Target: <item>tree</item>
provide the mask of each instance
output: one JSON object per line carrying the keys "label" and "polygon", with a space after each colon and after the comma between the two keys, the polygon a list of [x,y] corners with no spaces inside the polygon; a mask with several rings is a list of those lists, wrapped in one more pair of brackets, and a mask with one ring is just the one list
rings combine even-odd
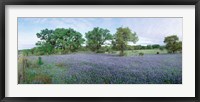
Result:
{"label": "tree", "polygon": [[108,29],[98,28],[100,27],[95,27],[92,31],[87,31],[89,32],[85,33],[86,40],[87,38],[86,45],[93,51],[98,51],[105,42],[105,41],[110,40],[112,40],[112,35],[111,35],[109,30]]}
{"label": "tree", "polygon": [[182,42],[180,42],[178,37],[176,36],[178,35],[173,35],[165,37],[164,42],[165,44],[166,42],[166,49],[167,49],[169,53],[174,53],[181,50],[182,48]]}
{"label": "tree", "polygon": [[124,55],[124,50],[126,49],[128,42],[129,41],[135,43],[139,40],[136,33],[135,32],[133,33],[128,27],[124,28],[123,27],[119,27],[118,29],[117,27],[117,31],[115,35],[113,36],[115,36],[117,48],[120,50],[120,55]]}
{"label": "tree", "polygon": [[83,44],[84,40],[82,37],[82,34],[79,32],[78,32],[71,28],[67,29],[62,28],[59,28],[55,29],[54,33],[54,37],[52,37],[56,39],[56,48],[61,48],[63,51],[68,50],[73,52],[77,50],[80,46],[81,48],[81,44]]}
{"label": "tree", "polygon": [[54,30],[50,30],[46,28],[46,29],[41,30],[39,34],[38,32],[36,35],[39,39],[40,38],[41,41],[44,41],[49,43],[54,46],[55,44],[55,39],[53,39]]}
{"label": "tree", "polygon": [[62,52],[71,51],[72,51],[72,52],[77,50],[81,45],[84,41],[83,37],[82,39],[82,34],[79,32],[78,32],[71,28],[67,29],[63,28],[58,28],[54,30],[50,30],[46,29],[40,31],[42,32],[36,34],[38,38],[40,38],[41,41],[37,42],[36,44],[38,47],[37,51],[41,51],[43,55],[43,53],[49,54],[53,52],[54,48],[57,49],[61,49]]}
{"label": "tree", "polygon": [[160,46],[161,47],[159,48],[162,52],[165,48],[165,46]]}
{"label": "tree", "polygon": [[152,45],[152,48],[155,49],[159,49],[160,47],[160,45],[159,44],[156,44]]}
{"label": "tree", "polygon": [[179,41],[177,45],[177,51],[183,52],[182,51],[182,41]]}
{"label": "tree", "polygon": [[152,49],[153,48],[152,45],[148,45],[147,44],[146,49]]}
{"label": "tree", "polygon": [[29,49],[26,49],[22,50],[23,57],[24,56],[28,56],[29,54]]}
{"label": "tree", "polygon": [[48,54],[52,54],[53,52],[53,48],[54,48],[50,43],[43,41],[38,41],[36,44],[36,45],[38,49],[36,50],[38,55]]}

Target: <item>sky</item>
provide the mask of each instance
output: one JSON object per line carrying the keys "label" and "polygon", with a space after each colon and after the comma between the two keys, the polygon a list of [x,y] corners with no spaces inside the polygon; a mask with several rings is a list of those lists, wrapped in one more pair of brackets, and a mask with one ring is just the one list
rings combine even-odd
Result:
{"label": "sky", "polygon": [[111,34],[115,34],[116,32],[116,28],[123,27],[128,27],[133,31],[131,32],[136,32],[137,36],[139,37],[139,41],[135,44],[133,45],[140,45],[157,44],[164,45],[163,41],[166,36],[174,35],[178,36],[180,41],[182,41],[182,18],[25,18],[21,17],[19,18],[18,19],[18,49],[27,49],[35,47],[35,43],[40,40],[36,37],[36,33],[38,33],[43,29],[47,28],[47,29],[66,28],[72,28],[77,31],[81,33],[84,37],[86,32],[90,31],[91,30],[95,27],[105,28],[109,30]]}

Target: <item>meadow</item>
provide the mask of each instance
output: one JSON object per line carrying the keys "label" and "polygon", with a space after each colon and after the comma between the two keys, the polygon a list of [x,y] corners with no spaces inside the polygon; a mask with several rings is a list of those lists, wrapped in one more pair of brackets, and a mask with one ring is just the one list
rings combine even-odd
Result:
{"label": "meadow", "polygon": [[[60,28],[50,29],[46,28],[39,31],[35,34],[39,41],[32,41],[35,43],[34,47],[25,47],[18,51],[18,83],[21,84],[182,84],[182,42],[176,34],[167,34],[166,36],[162,36],[158,35],[153,38],[148,35],[154,34],[154,30],[151,34],[146,35],[147,41],[141,37],[134,31],[129,27],[121,27],[112,28],[117,32],[111,32],[108,28],[94,27],[92,29],[82,32],[74,28]],[[155,37],[159,37],[159,42],[158,39]]]}
{"label": "meadow", "polygon": [[[182,54],[178,53],[172,54],[168,54],[166,50],[152,49],[147,50],[125,50],[126,56],[119,56],[119,51],[115,51],[111,53],[106,52],[104,53],[82,52],[76,52],[68,54],[58,55],[47,55],[37,56],[33,55],[27,56],[22,56],[19,53],[18,68],[18,83],[23,84],[182,84]],[[141,51],[144,55],[140,55]]]}

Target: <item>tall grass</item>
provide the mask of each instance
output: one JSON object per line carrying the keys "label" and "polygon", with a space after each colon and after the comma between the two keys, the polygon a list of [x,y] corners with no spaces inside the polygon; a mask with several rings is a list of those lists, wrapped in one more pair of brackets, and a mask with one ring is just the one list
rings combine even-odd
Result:
{"label": "tall grass", "polygon": [[61,83],[65,83],[65,79],[64,81],[63,78],[67,69],[67,67],[66,69],[63,63],[50,64],[47,64],[43,62],[41,57],[37,57],[39,58],[36,60],[30,60],[24,56],[20,56],[18,60],[18,83],[21,84],[44,84]]}

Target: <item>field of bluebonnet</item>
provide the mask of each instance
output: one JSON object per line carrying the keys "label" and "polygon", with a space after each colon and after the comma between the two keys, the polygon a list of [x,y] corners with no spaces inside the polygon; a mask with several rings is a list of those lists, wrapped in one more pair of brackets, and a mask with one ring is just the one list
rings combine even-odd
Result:
{"label": "field of bluebonnet", "polygon": [[41,56],[42,62],[44,64],[40,65],[36,64],[38,60],[38,56],[27,56],[28,64],[28,69],[27,67],[24,75],[24,81],[18,83],[31,84],[182,84],[182,54],[162,54],[156,55],[156,54],[140,56],[120,56],[109,54],[104,54],[82,53],[71,53],[73,54],[59,55]]}

